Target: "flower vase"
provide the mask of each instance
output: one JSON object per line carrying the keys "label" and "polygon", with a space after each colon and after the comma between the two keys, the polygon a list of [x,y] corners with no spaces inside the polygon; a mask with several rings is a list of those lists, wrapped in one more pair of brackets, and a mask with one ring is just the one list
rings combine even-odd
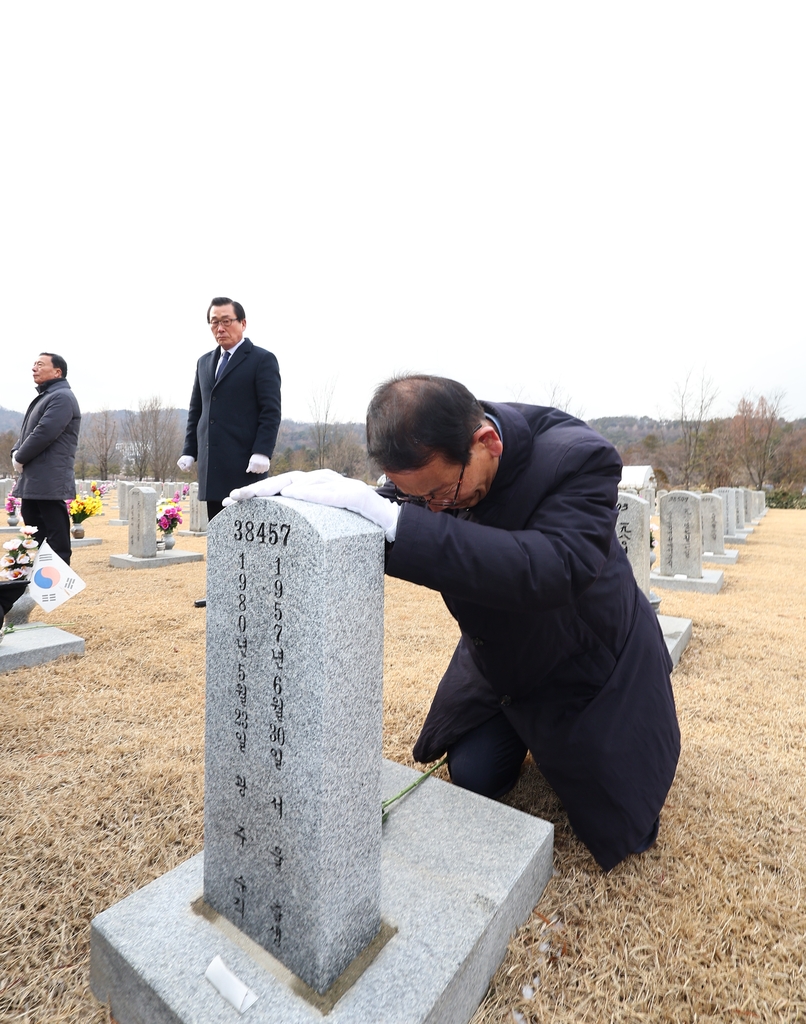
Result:
{"label": "flower vase", "polygon": [[19,518],[16,513],[8,513],[7,521],[10,527],[16,527],[19,522]]}
{"label": "flower vase", "polygon": [[84,525],[80,524],[74,524],[71,528],[71,534],[74,539],[83,539],[85,535]]}
{"label": "flower vase", "polygon": [[166,550],[170,550],[174,548],[175,544],[175,538],[172,531],[164,534],[164,545]]}

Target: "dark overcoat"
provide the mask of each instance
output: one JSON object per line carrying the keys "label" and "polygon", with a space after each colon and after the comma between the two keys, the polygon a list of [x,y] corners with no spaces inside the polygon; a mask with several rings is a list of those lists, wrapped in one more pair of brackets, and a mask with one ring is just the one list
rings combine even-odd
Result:
{"label": "dark overcoat", "polygon": [[12,450],[17,461],[23,465],[23,471],[14,488],[15,497],[33,500],[72,500],[76,495],[74,467],[80,428],[81,414],[77,400],[67,380],[55,378],[39,386],[39,395],[31,402],[23,420],[19,438]]}
{"label": "dark overcoat", "polygon": [[402,507],[395,542],[387,551],[387,573],[440,591],[463,636],[439,688],[413,753],[423,763],[437,759],[455,739],[502,711],[531,751],[542,773],[560,797],[575,831],[605,870],[617,864],[650,833],[673,779],[679,754],[679,732],[670,681],[671,662],[654,612],[639,588],[615,532],[617,491],[622,463],[615,449],[591,428],[554,408],[482,403],[501,424],[503,451],[489,494],[469,512],[436,513],[410,504]]}
{"label": "dark overcoat", "polygon": [[280,375],[276,356],[245,338],[227,364],[218,381],[215,375],[221,353],[219,346],[199,358],[191,397],[183,453],[194,457],[198,464],[199,500],[222,501],[232,490],[266,478],[268,474],[246,473],[251,455],[258,453],[272,458],[281,418]]}

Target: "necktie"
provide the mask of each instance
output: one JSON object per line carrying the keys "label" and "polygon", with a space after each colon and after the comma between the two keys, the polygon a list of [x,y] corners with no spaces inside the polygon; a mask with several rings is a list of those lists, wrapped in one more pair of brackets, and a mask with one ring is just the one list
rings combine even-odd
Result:
{"label": "necktie", "polygon": [[223,373],[225,367],[230,357],[230,353],[226,350],[223,354],[218,366],[216,376],[216,380],[220,379]]}

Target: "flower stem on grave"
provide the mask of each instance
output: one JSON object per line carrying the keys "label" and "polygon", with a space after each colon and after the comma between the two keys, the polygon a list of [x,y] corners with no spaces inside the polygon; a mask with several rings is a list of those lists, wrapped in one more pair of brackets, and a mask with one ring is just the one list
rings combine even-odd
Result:
{"label": "flower stem on grave", "polygon": [[392,797],[382,802],[382,824],[388,818],[389,812],[387,809],[391,804],[395,802],[418,786],[437,770],[448,762],[448,758],[446,755],[442,760],[435,764],[428,770],[419,776],[416,780]]}

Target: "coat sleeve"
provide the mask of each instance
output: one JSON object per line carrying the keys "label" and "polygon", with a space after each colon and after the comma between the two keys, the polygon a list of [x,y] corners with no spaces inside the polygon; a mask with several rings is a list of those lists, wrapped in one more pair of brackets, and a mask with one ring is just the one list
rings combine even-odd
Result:
{"label": "coat sleeve", "polygon": [[182,455],[189,455],[198,460],[198,448],[197,429],[202,410],[202,400],[199,379],[199,369],[198,364],[190,401],[186,428],[186,432]]}
{"label": "coat sleeve", "polygon": [[58,390],[48,396],[47,404],[34,428],[16,450],[16,460],[24,466],[39,455],[59,437],[68,427],[73,419],[75,411],[69,390]]}
{"label": "coat sleeve", "polygon": [[[508,529],[407,505],[401,510],[396,539],[387,556],[386,573],[442,592],[444,596],[492,608],[520,611],[555,608],[570,604],[595,582],[608,558],[616,522],[616,501],[622,461],[613,447],[582,442],[569,448],[557,467],[553,485],[524,515],[525,529]],[[522,493],[527,483],[518,484]]]}
{"label": "coat sleeve", "polygon": [[273,455],[281,420],[281,382],[278,361],[272,352],[264,351],[259,361],[255,376],[255,390],[258,407],[258,419],[256,432],[251,454],[262,454],[271,459]]}

